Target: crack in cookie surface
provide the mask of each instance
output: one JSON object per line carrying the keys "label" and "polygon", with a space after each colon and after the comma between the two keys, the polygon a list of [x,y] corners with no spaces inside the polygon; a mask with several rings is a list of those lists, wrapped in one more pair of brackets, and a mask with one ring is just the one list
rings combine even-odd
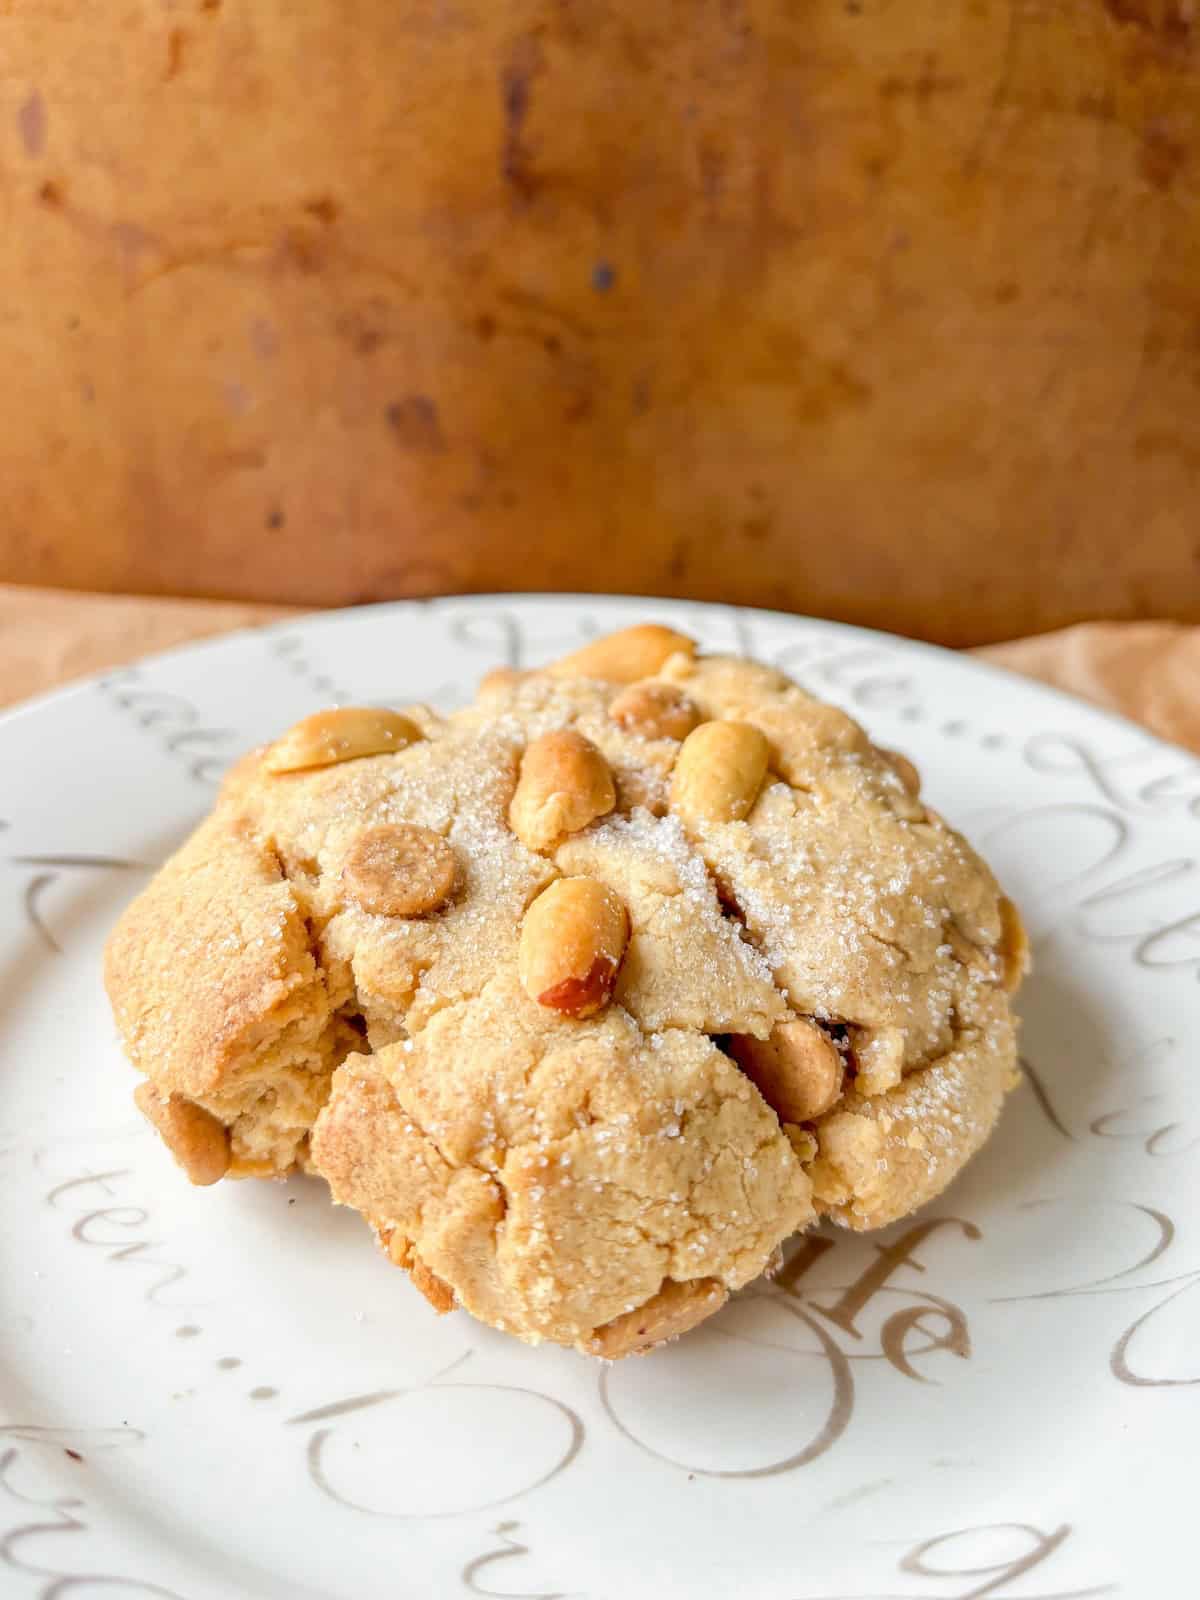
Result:
{"label": "crack in cookie surface", "polygon": [[[422,1258],[476,1315],[528,1338],[583,1344],[598,1327],[656,1295],[665,1279],[717,1278],[732,1289],[757,1274],[775,1242],[811,1218],[810,1187],[775,1119],[746,1079],[708,1040],[688,1028],[646,1033],[620,1005],[585,1023],[568,1021],[528,1002],[511,968],[491,981],[480,996],[441,1011],[408,1041],[347,1065],[313,1135],[314,1160],[339,1198],[412,1238]],[[365,1083],[377,1109],[387,1089],[387,1137],[360,1115]]]}
{"label": "crack in cookie surface", "polygon": [[132,1062],[164,1091],[200,1105],[232,1130],[232,1174],[278,1172],[293,1165],[327,1092],[333,1068],[345,1053],[324,972],[314,954],[304,909],[270,844],[247,817],[219,806],[124,914],[106,949],[106,981],[123,1041]]}

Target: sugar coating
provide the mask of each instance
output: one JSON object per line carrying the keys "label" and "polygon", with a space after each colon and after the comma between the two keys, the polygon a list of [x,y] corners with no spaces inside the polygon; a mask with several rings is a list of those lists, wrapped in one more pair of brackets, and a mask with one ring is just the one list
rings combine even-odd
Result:
{"label": "sugar coating", "polygon": [[[770,741],[770,773],[745,821],[687,826],[668,809],[676,740],[644,738],[608,717],[613,684],[533,673],[488,686],[475,705],[446,719],[421,710],[422,741],[395,753],[272,778],[251,755],[232,772],[214,813],[123,918],[109,945],[107,980],[128,1054],[161,1088],[193,1099],[231,1128],[235,1173],[307,1168],[325,1176],[337,1201],[356,1207],[439,1310],[455,1303],[514,1335],[608,1353],[622,1320],[663,1305],[682,1328],[762,1271],[783,1239],[824,1212],[855,1228],[883,1226],[938,1192],[986,1137],[1015,1078],[1015,1029],[1005,990],[999,887],[972,849],[910,793],[856,723],[769,669],[741,660],[678,655],[657,676],[684,689],[703,716],[752,721]],[[588,876],[608,884],[629,912],[629,939],[609,1006],[582,1022],[539,1005],[520,986],[516,954],[525,909],[558,876]],[[539,854],[524,847],[507,822],[522,751],[534,736],[570,726],[594,741],[614,771],[615,811]],[[797,1014],[825,1024],[850,1063],[845,1094],[815,1123],[785,1127],[720,1045],[727,1034],[766,1035]],[[447,904],[416,918],[378,916],[357,905],[342,870],[364,827],[418,823],[449,843],[458,868]]]}
{"label": "sugar coating", "polygon": [[408,1044],[348,1060],[313,1135],[313,1164],[328,1177],[336,1196],[412,1240],[421,1259],[474,1315],[525,1338],[583,1345],[603,1325],[658,1293],[665,1282],[714,1277],[734,1289],[758,1275],[779,1238],[812,1220],[811,1187],[777,1121],[733,1064],[698,1031],[674,1028],[649,1036],[616,1004],[599,1017],[576,1023],[529,1003],[509,969],[491,980],[479,996],[440,1011]]}

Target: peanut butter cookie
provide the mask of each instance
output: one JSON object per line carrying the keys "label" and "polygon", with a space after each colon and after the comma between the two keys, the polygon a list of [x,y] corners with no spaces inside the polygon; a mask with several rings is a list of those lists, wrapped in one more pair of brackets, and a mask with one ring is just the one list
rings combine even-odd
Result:
{"label": "peanut butter cookie", "polygon": [[458,1304],[496,1328],[613,1358],[686,1332],[769,1265],[781,1241],[825,1213],[856,1229],[883,1226],[937,1194],[989,1134],[1017,1071],[1011,996],[1028,961],[1021,921],[976,853],[921,801],[912,763],[877,748],[847,715],[806,695],[780,673],[741,659],[698,656],[691,641],[663,627],[618,633],[539,673],[491,673],[473,706],[444,719],[425,709],[323,711],[237,765],[210,817],[123,917],[108,946],[107,982],[126,1051],[148,1078],[137,1098],[193,1182],[310,1169],[372,1224],[387,1252],[440,1312]]}

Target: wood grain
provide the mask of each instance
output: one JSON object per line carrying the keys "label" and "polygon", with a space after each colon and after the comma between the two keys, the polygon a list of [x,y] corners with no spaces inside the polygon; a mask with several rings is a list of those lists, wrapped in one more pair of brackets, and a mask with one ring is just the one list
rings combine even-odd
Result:
{"label": "wood grain", "polygon": [[659,592],[797,608],[959,643],[996,639],[1094,616],[1200,615],[1200,20],[1188,0],[528,0],[177,0],[114,0],[103,7],[30,0],[0,11],[0,579],[81,587],[322,604],[404,594],[517,587]]}

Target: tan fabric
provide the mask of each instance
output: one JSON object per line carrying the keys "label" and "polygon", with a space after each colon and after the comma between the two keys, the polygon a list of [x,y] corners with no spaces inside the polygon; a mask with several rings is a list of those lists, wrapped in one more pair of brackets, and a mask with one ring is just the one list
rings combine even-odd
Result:
{"label": "tan fabric", "polygon": [[1046,635],[983,648],[975,653],[1004,667],[1038,678],[1138,721],[1166,739],[1200,752],[1200,627],[1165,622],[1084,624]]}
{"label": "tan fabric", "polygon": [[[196,601],[132,598],[0,585],[0,705],[10,704],[86,674],[127,662],[149,652],[294,614],[289,608]],[[1086,623],[1066,630],[979,649],[977,654],[1002,666],[1032,676],[1138,720],[1162,736],[1200,752],[1200,629],[1171,623]]]}
{"label": "tan fabric", "polygon": [[288,608],[188,600],[152,600],[0,584],[0,706],[9,705],[91,673],[129,662],[141,656],[237,628],[258,625],[289,614]]}

